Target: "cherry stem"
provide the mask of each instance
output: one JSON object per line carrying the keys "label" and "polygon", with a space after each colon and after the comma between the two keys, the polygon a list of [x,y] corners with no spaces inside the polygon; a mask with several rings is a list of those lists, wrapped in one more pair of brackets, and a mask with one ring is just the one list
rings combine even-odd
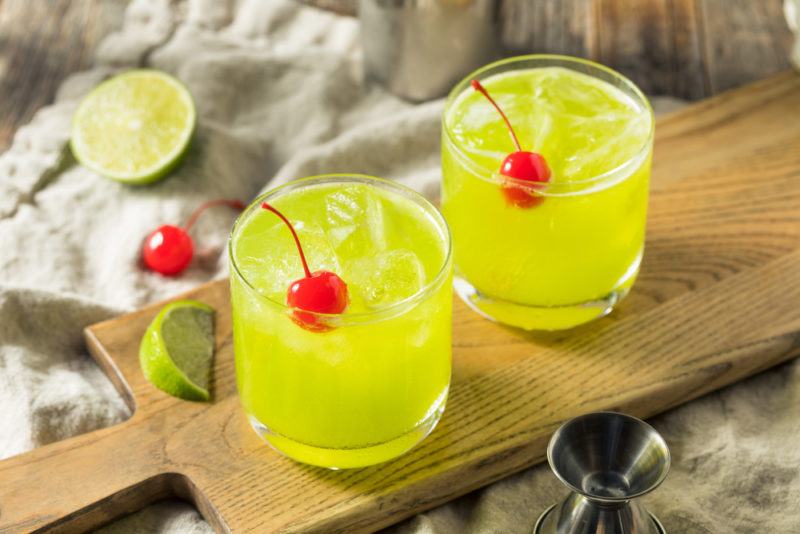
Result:
{"label": "cherry stem", "polygon": [[188,233],[193,225],[194,225],[202,213],[209,208],[221,205],[226,205],[239,211],[243,210],[245,207],[242,201],[232,199],[218,199],[209,201],[202,204],[191,214],[184,227],[184,230]]}
{"label": "cherry stem", "polygon": [[509,120],[506,115],[489,93],[477,79],[473,79],[471,82],[472,87],[484,95],[499,113],[508,127],[513,142],[516,147],[517,151],[523,151],[514,130]]}
{"label": "cherry stem", "polygon": [[272,212],[280,218],[289,228],[296,244],[302,263],[306,278],[311,278],[311,274],[298,236],[293,226],[286,217],[275,208],[266,202],[262,202],[262,208]]}

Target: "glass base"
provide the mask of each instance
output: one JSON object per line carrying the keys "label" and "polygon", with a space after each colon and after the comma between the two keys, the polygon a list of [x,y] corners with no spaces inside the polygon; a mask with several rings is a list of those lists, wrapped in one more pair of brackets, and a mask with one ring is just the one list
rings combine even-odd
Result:
{"label": "glass base", "polygon": [[253,416],[248,414],[248,418],[254,430],[275,450],[281,454],[299,462],[335,470],[363,467],[384,462],[404,454],[424,439],[433,430],[443,414],[449,389],[445,389],[421,421],[411,430],[387,442],[368,445],[364,447],[341,449],[317,447],[300,442],[272,431]]}
{"label": "glass base", "polygon": [[625,283],[602,298],[566,306],[540,307],[516,303],[483,295],[465,279],[459,276],[454,277],[454,289],[464,302],[481,315],[491,320],[526,330],[552,331],[572,328],[606,315],[612,311],[615,305],[627,295],[635,278],[635,274]]}

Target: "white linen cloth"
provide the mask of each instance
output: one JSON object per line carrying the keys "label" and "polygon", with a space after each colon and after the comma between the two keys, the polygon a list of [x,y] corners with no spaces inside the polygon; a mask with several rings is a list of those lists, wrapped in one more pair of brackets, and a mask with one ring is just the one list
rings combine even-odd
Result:
{"label": "white linen cloth", "polygon": [[[201,201],[220,197],[250,199],[265,188],[298,177],[326,172],[359,172],[397,179],[433,198],[438,193],[441,100],[413,107],[362,81],[357,22],[285,0],[134,0],[128,7],[121,30],[107,37],[98,48],[95,68],[67,79],[53,104],[41,110],[30,124],[19,130],[10,149],[0,157],[0,458],[124,420],[129,414],[118,395],[86,353],[80,332],[84,326],[226,275],[226,258],[220,254],[233,216],[223,208],[206,213],[196,228],[201,255],[181,278],[165,278],[140,269],[139,253],[141,238],[162,223],[182,223]],[[654,419],[671,446],[675,465],[667,481],[647,502],[670,532],[797,532],[800,526],[800,425],[800,366],[793,362]],[[199,117],[197,133],[185,163],[170,177],[154,186],[133,188],[106,180],[75,163],[66,147],[71,116],[80,98],[102,79],[117,70],[141,66],[160,69],[181,78],[195,98]],[[565,492],[545,466],[536,467],[391,528],[395,533],[529,532],[538,514]],[[159,503],[107,526],[105,532],[205,532],[211,530],[191,505],[173,501]]]}

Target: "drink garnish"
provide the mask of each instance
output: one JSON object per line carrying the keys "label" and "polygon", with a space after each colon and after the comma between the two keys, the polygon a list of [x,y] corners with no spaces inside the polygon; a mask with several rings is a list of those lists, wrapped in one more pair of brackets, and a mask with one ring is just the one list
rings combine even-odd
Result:
{"label": "drink garnish", "polygon": [[[527,182],[544,183],[549,181],[551,173],[544,157],[540,154],[535,152],[522,150],[521,146],[512,125],[504,112],[483,86],[477,79],[473,79],[471,83],[472,87],[486,97],[501,116],[509,131],[516,150],[507,156],[501,165],[500,174],[506,177]],[[543,196],[532,193],[536,186],[527,187],[507,180],[502,187],[503,194],[511,205],[522,208],[529,208],[539,205],[545,200]]]}
{"label": "drink garnish", "polygon": [[309,331],[322,332],[332,330],[331,326],[323,322],[316,314],[342,314],[348,305],[348,295],[347,284],[336,274],[327,270],[310,271],[300,240],[293,226],[285,216],[267,202],[262,202],[262,208],[273,213],[281,219],[289,229],[296,245],[301,261],[305,276],[290,283],[287,293],[286,304],[294,309],[292,317],[296,324]]}
{"label": "drink garnish", "polygon": [[174,170],[187,153],[196,124],[196,111],[192,97],[187,88],[178,80],[164,72],[148,69],[136,69],[117,75],[94,88],[82,101],[74,114],[70,142],[72,152],[78,162],[103,176],[131,185],[151,183],[164,177]]}
{"label": "drink garnish", "polygon": [[156,316],[145,331],[140,346],[140,363],[143,374],[154,386],[171,395],[187,400],[210,400],[210,388],[215,346],[214,321],[214,309],[204,303],[192,300],[179,300],[166,305]]}
{"label": "drink garnish", "polygon": [[203,203],[192,213],[184,227],[172,225],[162,225],[147,236],[143,246],[142,255],[145,266],[152,270],[168,276],[179,274],[188,266],[194,256],[194,248],[193,241],[189,233],[192,227],[200,216],[206,209],[220,205],[226,205],[238,211],[244,210],[244,204],[240,200],[224,199],[218,199]]}

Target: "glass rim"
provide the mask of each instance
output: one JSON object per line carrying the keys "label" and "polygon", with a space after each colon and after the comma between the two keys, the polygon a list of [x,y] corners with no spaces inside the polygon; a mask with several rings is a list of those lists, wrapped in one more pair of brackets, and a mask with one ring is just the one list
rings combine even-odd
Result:
{"label": "glass rim", "polygon": [[[546,196],[557,196],[574,193],[569,189],[576,186],[580,187],[604,182],[618,176],[626,177],[638,168],[648,155],[653,142],[655,127],[655,116],[650,102],[638,86],[625,76],[612,68],[590,60],[572,56],[553,54],[530,54],[510,57],[493,62],[474,70],[455,85],[446,99],[442,116],[442,128],[447,144],[452,147],[459,162],[474,176],[485,181],[498,184],[509,184],[525,189],[529,189],[537,195]],[[541,183],[532,184],[528,181],[500,175],[497,169],[490,169],[469,159],[464,150],[456,141],[447,120],[450,110],[473,79],[481,79],[481,76],[500,67],[529,61],[556,62],[562,66],[579,65],[605,73],[621,83],[642,104],[650,119],[650,126],[647,136],[635,153],[619,165],[602,173],[584,179],[559,181],[554,183],[549,183],[543,188]],[[561,187],[567,189],[566,193],[555,192]],[[599,78],[590,72],[582,72],[590,76]]]}
{"label": "glass rim", "polygon": [[[262,301],[283,312],[290,313],[297,311],[310,316],[321,319],[324,324],[336,327],[357,323],[373,322],[390,319],[403,313],[428,297],[444,283],[448,276],[452,258],[452,238],[449,226],[438,208],[420,193],[395,181],[358,173],[330,173],[296,179],[271,189],[255,198],[238,216],[231,229],[228,240],[228,255],[233,274]],[[234,239],[242,224],[252,213],[260,208],[262,202],[275,198],[295,189],[337,183],[341,184],[356,183],[392,190],[413,202],[427,214],[445,242],[444,257],[435,276],[416,292],[402,300],[368,311],[353,313],[331,314],[312,312],[289,306],[268,296],[252,284],[240,270],[234,254]]]}

